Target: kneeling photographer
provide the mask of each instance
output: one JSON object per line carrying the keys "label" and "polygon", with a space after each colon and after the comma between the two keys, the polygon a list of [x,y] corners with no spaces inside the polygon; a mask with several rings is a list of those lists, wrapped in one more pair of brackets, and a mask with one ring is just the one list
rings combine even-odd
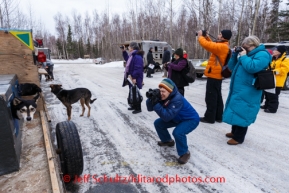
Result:
{"label": "kneeling photographer", "polygon": [[[150,90],[146,93],[147,99],[146,103],[148,111],[155,111],[160,118],[156,119],[154,123],[155,128],[160,139],[157,144],[160,146],[167,146],[172,147],[176,143],[177,152],[180,157],[177,159],[178,163],[183,164],[187,163],[190,157],[190,153],[188,149],[187,140],[186,135],[194,130],[199,124],[200,119],[198,114],[188,101],[179,93],[177,88],[175,84],[172,80],[168,79],[163,79],[159,85],[159,89]],[[172,134],[173,134],[175,141],[171,138],[169,131],[168,133],[168,128],[173,128],[171,127],[175,127]]]}

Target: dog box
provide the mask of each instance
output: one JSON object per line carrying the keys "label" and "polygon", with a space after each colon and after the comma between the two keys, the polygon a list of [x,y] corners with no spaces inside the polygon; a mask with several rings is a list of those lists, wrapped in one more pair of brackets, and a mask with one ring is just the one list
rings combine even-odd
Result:
{"label": "dog box", "polygon": [[4,98],[2,99],[6,102],[6,106],[10,107],[8,106],[10,105],[9,103],[12,99],[13,97],[14,99],[13,94],[12,88],[10,84],[5,84],[7,85],[0,85],[0,95]]}
{"label": "dog box", "polygon": [[19,96],[18,92],[19,84],[18,78],[16,74],[9,74],[5,75],[0,75],[0,85],[9,85],[10,83],[12,91],[15,97],[16,96],[18,97]]}
{"label": "dog box", "polygon": [[22,142],[21,140],[22,136],[22,133],[20,129],[20,123],[18,119],[14,119],[11,114],[10,103],[14,97],[10,83],[7,85],[0,85],[0,142],[0,175],[7,174],[19,170],[20,166],[20,158]]}

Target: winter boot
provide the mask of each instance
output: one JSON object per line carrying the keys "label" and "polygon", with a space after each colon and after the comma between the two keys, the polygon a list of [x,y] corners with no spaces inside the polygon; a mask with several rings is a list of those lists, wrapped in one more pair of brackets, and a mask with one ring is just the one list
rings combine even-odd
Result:
{"label": "winter boot", "polygon": [[175,145],[175,141],[173,140],[166,142],[159,141],[156,143],[160,146],[164,146],[173,147]]}
{"label": "winter boot", "polygon": [[190,158],[190,152],[188,151],[187,153],[179,157],[178,162],[179,164],[183,164],[187,163]]}

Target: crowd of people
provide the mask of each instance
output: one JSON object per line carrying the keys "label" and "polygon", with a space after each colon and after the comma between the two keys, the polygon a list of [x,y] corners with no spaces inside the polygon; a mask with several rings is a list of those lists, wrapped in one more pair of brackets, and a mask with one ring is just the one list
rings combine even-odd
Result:
{"label": "crowd of people", "polygon": [[[259,37],[253,36],[248,36],[242,41],[241,50],[237,51],[236,47],[231,51],[229,42],[232,36],[231,30],[224,29],[220,32],[216,41],[212,41],[208,35],[201,30],[197,32],[198,40],[201,47],[211,53],[204,73],[207,77],[205,101],[206,105],[206,109],[204,116],[200,117],[196,110],[185,98],[185,87],[189,85],[183,75],[184,70],[188,65],[188,57],[186,51],[179,47],[172,54],[165,47],[162,60],[162,67],[164,72],[163,79],[158,86],[158,90],[147,96],[146,105],[148,111],[155,111],[159,117],[154,123],[155,130],[160,139],[157,143],[160,146],[165,146],[172,147],[176,144],[177,153],[180,156],[177,161],[181,164],[186,164],[190,157],[190,152],[188,148],[186,135],[193,131],[201,122],[205,124],[213,124],[216,122],[223,122],[231,125],[231,131],[224,135],[229,138],[227,145],[237,145],[243,143],[249,126],[255,122],[260,108],[267,113],[276,113],[279,105],[278,97],[286,79],[289,69],[289,58],[286,58],[286,50],[285,46],[279,46],[271,53],[266,50],[264,45],[260,43]],[[126,64],[123,86],[128,85],[130,90],[135,85],[141,90],[143,83],[143,75],[144,65],[147,70],[147,77],[151,79],[152,69],[149,65],[157,65],[152,54],[153,50],[152,46],[148,51],[147,56],[147,65],[143,64],[144,52],[141,51],[136,42],[131,42],[128,48],[128,53],[123,47],[122,51]],[[273,92],[265,90],[259,90],[254,87],[253,83],[256,79],[256,73],[268,69],[269,64],[274,73],[276,80],[276,87]],[[230,86],[227,99],[224,106],[222,95],[222,83],[223,77],[221,73],[226,62],[231,75]],[[134,114],[141,112],[141,102],[130,106],[127,110],[133,110]],[[167,129],[175,127],[172,133],[174,138],[173,140]],[[265,104],[260,106],[262,95],[265,100]],[[130,78],[131,82],[126,79]]]}

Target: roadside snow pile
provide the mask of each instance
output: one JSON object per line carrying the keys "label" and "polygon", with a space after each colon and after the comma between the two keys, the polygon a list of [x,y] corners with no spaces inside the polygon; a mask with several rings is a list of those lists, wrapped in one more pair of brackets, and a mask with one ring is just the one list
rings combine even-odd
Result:
{"label": "roadside snow pile", "polygon": [[98,64],[94,66],[102,68],[104,67],[105,68],[117,68],[115,67],[120,68],[124,68],[123,63],[123,61],[114,61],[116,62],[112,62],[99,65]]}
{"label": "roadside snow pile", "polygon": [[52,59],[52,62],[58,64],[63,64],[74,63],[78,63],[76,64],[81,63],[91,63],[91,64],[93,63],[93,59],[85,59],[79,58],[75,60],[70,60],[56,59]]}
{"label": "roadside snow pile", "polygon": [[[93,59],[85,59],[79,58],[75,60],[66,60],[52,59],[52,62],[55,64],[94,64]],[[93,66],[98,67],[113,68],[117,67],[118,68],[123,68],[123,61],[116,61],[112,62],[103,64],[96,64]]]}

